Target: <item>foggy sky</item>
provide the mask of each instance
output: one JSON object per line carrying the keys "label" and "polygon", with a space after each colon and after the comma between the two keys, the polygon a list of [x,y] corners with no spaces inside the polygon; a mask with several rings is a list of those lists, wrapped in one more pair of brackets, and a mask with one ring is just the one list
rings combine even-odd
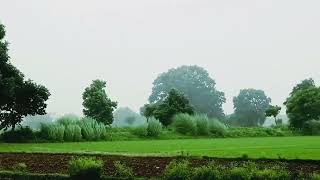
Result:
{"label": "foggy sky", "polygon": [[320,79],[320,10],[320,1],[316,0],[301,1],[293,0],[173,0],[93,0],[88,1],[74,0],[2,0],[0,4],[0,21],[6,25],[7,35],[6,39],[10,42],[10,54],[12,61],[27,77],[46,86],[52,94],[49,101],[48,112],[82,114],[82,93],[93,79],[103,79],[107,81],[107,91],[110,97],[119,102],[119,106],[128,106],[136,110],[146,102],[151,92],[152,83],[158,74],[181,65],[198,65],[204,67],[216,81],[217,89],[226,93],[227,102],[224,106],[226,114],[233,111],[232,97],[238,94],[241,88],[253,88],[265,90],[266,94],[271,97],[273,104],[282,104],[294,85],[303,79],[313,77],[319,85]]}

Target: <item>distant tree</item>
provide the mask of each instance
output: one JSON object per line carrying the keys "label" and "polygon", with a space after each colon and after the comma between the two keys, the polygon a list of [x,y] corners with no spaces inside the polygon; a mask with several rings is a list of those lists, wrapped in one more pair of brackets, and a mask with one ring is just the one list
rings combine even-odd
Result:
{"label": "distant tree", "polygon": [[128,116],[125,120],[127,124],[131,125],[135,122],[136,118],[135,116]]}
{"label": "distant tree", "polygon": [[265,114],[266,112],[266,117],[273,117],[275,121],[275,124],[278,125],[279,123],[278,119],[277,121],[277,116],[278,116],[281,110],[281,107],[277,106],[272,106],[271,104],[268,108],[267,110],[266,108]]}
{"label": "distant tree", "polygon": [[107,95],[105,91],[106,83],[105,81],[99,80],[94,80],[90,86],[86,88],[83,94],[83,105],[84,107],[83,112],[85,116],[90,117],[94,119],[107,125],[111,125],[113,121],[113,114],[114,108],[115,110],[117,106],[117,102],[111,101],[111,100]]}
{"label": "distant tree", "polygon": [[311,87],[303,90],[300,90],[296,92],[287,99],[286,104],[287,109],[286,111],[289,118],[290,125],[295,128],[299,128],[299,129],[303,127],[304,123],[310,120],[316,120],[320,119],[320,88],[318,87]]}
{"label": "distant tree", "polygon": [[158,104],[145,105],[145,109],[144,114],[147,117],[154,117],[160,121],[164,126],[168,126],[172,121],[173,116],[179,113],[183,113],[192,114],[194,113],[193,107],[190,105],[189,100],[176,90],[172,89],[171,91],[170,89],[168,96],[161,102],[156,103]]}
{"label": "distant tree", "polygon": [[223,92],[218,91],[215,86],[216,85],[215,81],[211,78],[206,70],[198,66],[182,66],[175,69],[171,69],[167,72],[161,74],[157,77],[153,83],[152,93],[149,98],[149,103],[154,104],[163,101],[168,95],[169,91],[173,88],[184,94],[194,108],[195,111],[199,113],[204,113],[211,117],[224,118],[224,113],[222,107],[226,100]]}
{"label": "distant tree", "polygon": [[233,98],[234,107],[235,111],[234,115],[236,116],[238,121],[240,125],[247,126],[257,126],[262,125],[265,121],[265,112],[269,106],[271,101],[271,99],[265,95],[264,91],[260,90],[252,89],[243,89],[238,96]]}
{"label": "distant tree", "polygon": [[47,106],[46,102],[50,95],[49,91],[43,86],[35,83],[30,80],[24,80],[24,75],[16,68],[11,64],[9,60],[10,58],[8,54],[8,43],[2,39],[5,37],[5,31],[4,26],[0,23],[0,129],[6,129],[11,127],[13,131],[16,126],[22,122],[23,118],[29,115],[42,115],[47,114],[45,110]]}

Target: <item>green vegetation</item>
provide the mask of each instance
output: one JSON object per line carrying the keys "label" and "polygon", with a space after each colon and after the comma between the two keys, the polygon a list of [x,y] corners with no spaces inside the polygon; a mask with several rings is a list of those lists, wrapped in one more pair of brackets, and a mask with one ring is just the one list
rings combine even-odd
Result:
{"label": "green vegetation", "polygon": [[75,158],[70,161],[69,166],[69,172],[71,179],[89,179],[96,180],[100,179],[101,175],[102,175],[103,163],[101,160],[97,160],[93,158],[85,157],[81,157],[79,158]]}
{"label": "green vegetation", "polygon": [[149,104],[145,105],[144,110],[144,114],[147,118],[152,117],[154,117],[160,121],[164,126],[168,126],[172,123],[172,119],[176,114],[181,113],[193,114],[194,112],[193,108],[190,104],[188,99],[182,94],[173,88],[171,91],[170,89],[168,96],[161,101],[154,104]]}
{"label": "green vegetation", "polygon": [[233,166],[229,167],[219,164],[213,162],[208,165],[202,166],[195,168],[191,167],[187,161],[178,162],[174,161],[167,166],[165,171],[165,175],[164,179],[169,180],[184,180],[188,179],[197,180],[208,180],[212,179],[223,180],[258,180],[262,179],[267,180],[286,180],[291,179],[292,176],[286,168],[286,163],[281,166],[277,165],[273,167],[264,167],[263,165],[259,165],[253,162],[249,162],[242,164],[233,164]]}
{"label": "green vegetation", "polygon": [[106,82],[101,80],[94,80],[90,86],[86,88],[83,94],[83,105],[84,107],[83,112],[85,116],[90,117],[98,121],[107,125],[111,125],[113,121],[113,113],[112,113],[117,106],[117,102],[112,101],[107,95],[105,91],[106,86]]}
{"label": "green vegetation", "polygon": [[114,161],[115,173],[114,177],[128,179],[133,179],[134,175],[133,170],[129,167],[128,167],[124,164],[118,161],[116,161],[115,163]]}
{"label": "green vegetation", "polygon": [[307,136],[303,137],[279,137],[257,138],[230,138],[208,139],[191,139],[169,140],[163,140],[123,141],[93,142],[66,143],[18,144],[0,144],[0,152],[44,152],[53,153],[64,152],[69,153],[73,152],[78,153],[105,153],[118,154],[141,155],[167,155],[171,156],[176,155],[180,155],[184,152],[190,155],[201,156],[224,157],[241,157],[245,154],[250,158],[266,158],[309,159],[320,159],[319,148],[320,150],[320,137],[314,136],[310,137]]}

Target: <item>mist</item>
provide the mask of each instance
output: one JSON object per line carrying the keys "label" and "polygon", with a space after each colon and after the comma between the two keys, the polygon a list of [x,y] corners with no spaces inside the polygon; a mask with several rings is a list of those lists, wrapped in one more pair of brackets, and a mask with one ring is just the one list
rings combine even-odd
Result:
{"label": "mist", "polygon": [[320,80],[320,46],[319,1],[292,1],[287,0],[281,1],[245,1],[228,0],[224,1],[196,0],[158,0],[78,1],[74,0],[64,1],[60,0],[50,1],[31,0],[27,1],[9,0],[3,0],[0,7],[0,14],[1,22],[6,26],[7,34],[6,39],[10,42],[9,51],[13,64],[29,78],[47,87],[52,94],[48,102],[48,112],[61,114],[72,113],[80,115],[82,111],[82,93],[93,79],[102,79],[107,81],[107,93],[111,98],[119,103],[119,107],[129,107],[137,112],[142,105],[146,103],[151,92],[153,80],[161,73],[178,66],[185,65],[198,65],[206,69],[217,84],[217,89],[224,92],[227,100],[224,106],[225,113],[233,113],[232,97],[238,94],[240,89],[247,88],[263,89],[272,100],[272,104],[282,105],[294,85],[305,78],[314,78],[318,85]]}

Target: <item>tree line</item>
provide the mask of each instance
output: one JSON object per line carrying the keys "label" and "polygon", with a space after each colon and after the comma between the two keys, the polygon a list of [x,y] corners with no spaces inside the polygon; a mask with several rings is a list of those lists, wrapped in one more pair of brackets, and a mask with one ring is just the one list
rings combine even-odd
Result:
{"label": "tree line", "polygon": [[[276,105],[271,105],[271,98],[267,96],[263,90],[253,89],[242,89],[238,95],[233,98],[234,109],[234,113],[230,115],[225,115],[222,106],[226,101],[224,92],[217,90],[215,80],[210,77],[208,72],[203,68],[195,65],[193,66],[183,66],[171,69],[159,75],[154,81],[151,95],[149,97],[149,103],[140,108],[140,113],[148,118],[153,117],[157,118],[165,126],[170,125],[173,116],[179,113],[196,114],[205,114],[212,118],[216,118],[228,123],[235,123],[242,126],[261,126],[265,121],[267,116],[274,117],[276,124],[280,124],[282,122],[276,118],[282,108]],[[45,87],[36,83],[31,80],[26,80],[22,72],[12,65],[8,52],[8,42],[4,41],[5,33],[5,27],[0,23],[0,129],[14,128],[28,115],[41,115],[46,114],[47,101],[50,95],[49,90]],[[295,128],[299,128],[303,127],[304,123],[313,119],[318,120],[320,117],[320,88],[316,86],[313,79],[306,79],[294,87],[292,91],[284,104],[287,109],[286,111],[290,121],[290,125]],[[91,117],[98,121],[108,125],[112,124],[113,120],[113,112],[117,107],[117,102],[111,100],[106,93],[106,82],[102,80],[94,80],[90,86],[86,88],[83,94],[83,112],[85,116]]]}

